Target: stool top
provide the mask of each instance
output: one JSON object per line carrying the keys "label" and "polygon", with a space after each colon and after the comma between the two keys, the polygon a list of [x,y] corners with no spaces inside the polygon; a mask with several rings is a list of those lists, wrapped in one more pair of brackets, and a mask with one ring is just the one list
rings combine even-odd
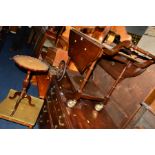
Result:
{"label": "stool top", "polygon": [[17,55],[13,57],[13,59],[17,65],[18,64],[20,67],[24,67],[22,68],[27,69],[31,71],[39,71],[37,72],[41,71],[43,72],[48,70],[48,67],[45,63],[38,59],[30,56],[22,55]]}

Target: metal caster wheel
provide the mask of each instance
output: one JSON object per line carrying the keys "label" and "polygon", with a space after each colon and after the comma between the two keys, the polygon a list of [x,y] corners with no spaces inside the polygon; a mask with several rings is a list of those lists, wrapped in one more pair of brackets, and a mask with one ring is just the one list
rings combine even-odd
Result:
{"label": "metal caster wheel", "polygon": [[99,112],[100,111],[103,109],[104,105],[102,104],[96,104],[95,106],[95,110]]}
{"label": "metal caster wheel", "polygon": [[68,100],[67,102],[67,106],[70,108],[72,108],[76,105],[77,101],[75,100]]}

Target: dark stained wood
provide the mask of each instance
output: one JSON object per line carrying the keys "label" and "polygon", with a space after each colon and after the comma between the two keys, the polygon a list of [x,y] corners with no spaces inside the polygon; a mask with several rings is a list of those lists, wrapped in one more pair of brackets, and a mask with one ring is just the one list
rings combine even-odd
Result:
{"label": "dark stained wood", "polygon": [[52,119],[50,115],[49,116],[47,109],[50,107],[47,107],[47,103],[46,105],[45,103],[40,113],[39,117],[38,122],[41,128],[45,129],[48,128],[54,128],[53,125]]}
{"label": "dark stained wood", "polygon": [[[31,96],[29,95],[27,95],[27,90],[30,83],[31,73],[32,72],[47,72],[48,68],[48,66],[39,60],[35,58],[29,56],[17,55],[13,57],[13,59],[17,65],[18,65],[28,71],[27,72],[27,73],[24,80],[23,81],[23,86],[21,91],[17,92],[14,93],[14,95],[9,97],[11,99],[13,99],[17,97],[18,96],[20,97],[17,100],[13,110],[10,116],[13,116],[17,109],[22,99],[27,98],[30,106],[35,106],[35,105],[31,103]],[[27,66],[26,62],[29,62]],[[36,66],[37,64],[37,68]]]}
{"label": "dark stained wood", "polygon": [[[105,110],[102,111],[104,112],[98,112],[94,110],[95,101],[85,100],[81,99],[73,109],[68,108],[66,105],[67,98],[69,98],[73,95],[74,90],[72,86],[67,77],[65,77],[62,81],[58,83],[56,80],[53,80],[51,87],[48,92],[47,99],[46,97],[45,103],[47,106],[48,114],[48,118],[43,117],[43,112],[41,115],[42,118],[40,118],[41,123],[40,124],[40,128],[52,128],[52,125],[48,125],[53,123],[53,128],[73,128],[91,129],[100,128],[105,129],[110,128],[116,128],[116,126]],[[45,126],[45,123],[43,126],[43,122],[47,122],[47,120],[50,120],[48,124]]]}
{"label": "dark stained wood", "polygon": [[[148,67],[145,72],[142,73],[142,74],[132,78],[129,78],[125,79],[118,85],[116,89],[111,96],[109,102],[105,108],[108,113],[111,117],[117,126],[119,128],[123,127],[123,126],[138,110],[141,106],[140,104],[146,97],[150,91],[154,88],[155,84],[154,73],[155,75],[155,65],[151,65],[153,66]],[[104,70],[100,65],[99,65],[98,64],[94,71],[93,77],[96,84],[96,85],[100,86],[100,88],[103,93],[104,96],[110,88],[114,82],[114,79],[107,73]]]}
{"label": "dark stained wood", "polygon": [[[137,49],[131,42],[127,42],[121,43],[110,51],[112,54],[114,49],[114,55],[107,54],[111,59],[110,61],[105,59],[104,58],[109,49],[104,53],[105,49],[104,46],[103,53],[97,50],[97,55],[93,57],[94,63],[88,57],[92,51],[86,54],[83,52],[84,46],[87,42],[83,45],[79,44],[79,42],[85,40],[92,43],[90,38],[77,32],[77,34],[81,34],[78,37],[73,33],[77,31],[71,31],[71,36],[75,36],[72,38],[70,38],[69,55],[79,70],[81,74],[90,66],[89,71],[83,74],[86,75],[86,79],[80,77],[76,72],[75,77],[67,71],[67,75],[62,81],[58,82],[54,80],[49,94],[47,97],[48,113],[51,118],[54,128],[125,128],[130,121],[134,120],[134,116],[137,114],[142,117],[142,122],[149,121],[145,119],[150,117],[150,120],[153,120],[149,114],[143,115],[143,111],[144,110],[140,111],[141,105],[150,90],[154,87],[155,83],[154,77],[155,71],[155,65],[149,66],[154,63],[153,59],[149,60],[144,58],[144,63],[139,62],[140,56],[136,55],[139,59],[137,60],[128,59],[129,53],[127,57],[123,55],[118,56],[121,48],[127,48],[127,49],[131,47],[137,50]],[[93,84],[100,90],[102,95],[102,99],[108,96],[109,100],[107,100],[108,103],[102,111],[98,112],[94,111],[94,106],[98,101],[91,101],[93,97],[96,100],[98,100],[92,96],[87,96],[84,92],[87,87],[88,82],[89,84],[88,78],[94,82]],[[67,99],[77,99],[78,101],[77,105],[72,109],[68,108],[66,105]],[[102,120],[97,120],[93,121],[94,115],[101,116]],[[100,57],[102,53],[104,55],[100,62],[94,66],[94,65]],[[98,93],[95,89],[89,88],[93,94]],[[88,59],[87,64],[83,61]],[[145,54],[153,58],[152,55]],[[95,45],[99,44],[93,41]],[[79,61],[76,59],[79,55]],[[84,100],[83,98],[87,99],[91,99],[91,100]],[[148,126],[153,126],[152,124],[148,124]],[[115,79],[117,83],[117,88],[116,86]],[[80,58],[84,59],[82,60],[81,62]],[[125,79],[122,82],[121,79]],[[144,54],[144,52],[139,51]],[[108,124],[103,124],[106,122]],[[100,124],[101,126],[96,125]],[[74,52],[74,48],[76,49]]]}
{"label": "dark stained wood", "polygon": [[52,31],[47,30],[43,35],[43,37],[42,37],[40,42],[38,44],[36,48],[36,57],[40,57],[39,56],[41,53],[44,43],[47,39],[53,42],[54,42],[54,44],[55,46],[66,50],[68,47],[68,42],[65,37],[62,36]]}
{"label": "dark stained wood", "polygon": [[13,110],[10,116],[13,116],[15,113],[18,107],[20,102],[21,102],[22,99],[27,98],[30,106],[35,106],[35,105],[31,103],[31,96],[27,95],[27,91],[30,80],[30,77],[31,71],[28,70],[25,78],[23,81],[23,86],[21,92],[15,92],[13,96],[9,96],[10,99],[13,99],[17,97],[18,96],[19,96],[17,100]]}
{"label": "dark stained wood", "polygon": [[[99,61],[99,65],[110,75],[115,79],[117,79],[120,74],[125,66],[126,66],[126,64],[116,61],[112,59],[103,58],[103,59]],[[134,65],[131,65],[126,71],[124,75],[123,74],[123,78],[127,78],[137,76],[139,74],[140,74],[146,70],[146,68],[144,69],[139,68]]]}
{"label": "dark stained wood", "polygon": [[[75,29],[73,27],[70,31],[68,55],[72,63],[73,62],[77,68],[78,71],[71,73],[74,73],[74,75],[72,74],[68,75],[72,84],[76,91],[72,96],[70,99],[78,101],[78,100],[82,98],[100,101],[103,101],[102,93],[100,93],[99,89],[97,89],[97,87],[93,87],[96,88],[96,89],[95,93],[92,93],[91,88],[92,90],[92,86],[95,86],[93,82],[94,81],[90,79],[90,75],[91,75],[94,69],[98,59],[102,56],[102,45],[94,39],[80,32]],[[80,73],[78,79],[77,81],[76,74],[79,73]],[[67,73],[69,74],[68,70]],[[79,77],[82,76],[82,78]]]}
{"label": "dark stained wood", "polygon": [[[101,44],[94,39],[93,39],[86,35],[74,29],[71,29],[69,40],[69,47],[68,54],[70,58],[70,59],[75,65],[80,73],[83,74],[85,70],[85,77],[78,83],[74,82],[75,78],[74,80],[69,74],[69,78],[72,78],[71,81],[73,85],[77,91],[73,97],[72,99],[78,100],[78,99],[82,98],[98,100],[103,101],[102,103],[105,105],[107,104],[113,92],[116,88],[119,83],[125,78],[127,78],[137,76],[143,73],[146,69],[148,67],[154,63],[154,57],[148,52],[141,49],[134,45],[131,41],[127,40],[118,43],[118,44],[111,48],[106,48],[108,47],[102,44]],[[105,70],[116,80],[113,84],[109,90],[106,95],[101,97],[101,95],[97,96],[96,96],[95,92],[94,95],[90,94],[85,95],[83,91],[88,83],[89,79],[90,76],[93,71],[98,60],[103,54],[103,59],[101,63],[102,68]],[[150,57],[150,59],[146,57],[145,58],[139,55],[137,52],[139,52],[145,55]],[[106,60],[106,56],[112,59],[109,61]],[[132,49],[136,49],[133,52]],[[113,64],[111,65],[112,60]],[[79,84],[79,86],[76,85]],[[101,94],[103,93],[98,93]]]}
{"label": "dark stained wood", "polygon": [[[59,64],[61,60],[67,61],[68,55],[67,56],[67,51],[61,50],[63,49],[56,48],[52,47],[54,48],[49,47],[51,48],[48,48],[46,53],[44,52],[41,53],[42,57],[44,62],[48,63],[50,67],[55,66],[56,68]],[[50,82],[50,76],[47,72],[46,74],[36,75],[38,89],[39,95],[39,97],[44,99],[46,95]]]}
{"label": "dark stained wood", "polygon": [[101,56],[102,52],[102,45],[92,39],[86,35],[74,29],[71,29],[70,33],[69,42],[69,46],[68,55],[70,56],[71,60],[72,61],[73,61],[77,68],[80,73],[83,74],[84,71],[96,60]]}
{"label": "dark stained wood", "polygon": [[[44,62],[45,61],[51,65],[53,65],[53,62],[55,58],[57,50],[57,48],[53,48],[52,47],[48,48],[45,56],[41,56],[43,57]],[[45,54],[44,53],[43,51],[41,54],[41,55]],[[43,54],[42,54],[42,53],[43,53]]]}
{"label": "dark stained wood", "polygon": [[[94,82],[92,81],[94,80],[89,80],[87,83],[87,84],[83,90],[83,93],[81,97],[82,98],[90,99],[91,98],[93,100],[97,100],[102,101],[104,97],[103,96],[103,95],[98,86],[96,86]],[[77,92],[80,88],[81,83],[84,79],[84,76],[82,76],[75,71],[67,70],[67,75],[70,79],[71,82],[76,90]],[[92,98],[90,97],[93,96]]]}
{"label": "dark stained wood", "polygon": [[44,74],[46,75],[36,75],[37,81],[37,85],[38,89],[39,97],[40,98],[44,99],[48,90],[48,89],[50,82],[50,76],[49,78],[48,74]]}
{"label": "dark stained wood", "polygon": [[[154,105],[154,99],[152,95],[148,98],[147,97],[150,91],[154,89],[155,83],[154,77],[155,71],[155,65],[152,65],[144,72],[140,75],[136,77],[128,78],[121,82],[113,93],[110,99],[108,104],[103,111],[99,112],[98,116],[106,120],[102,121],[107,123],[112,121],[115,125],[112,127],[107,126],[99,121],[91,122],[95,123],[96,122],[98,123],[91,125],[89,123],[85,124],[81,124],[81,119],[86,121],[89,115],[96,115],[96,112],[94,112],[94,106],[96,102],[88,100],[79,100],[78,104],[72,109],[68,108],[65,103],[67,99],[72,97],[75,91],[70,82],[67,82],[67,77],[62,80],[62,81],[58,83],[57,91],[54,92],[59,92],[59,94],[55,95],[54,100],[48,95],[45,103],[48,105],[49,109],[54,109],[49,111],[46,121],[49,121],[49,117],[57,120],[54,124],[56,124],[56,128],[74,128],[72,127],[81,128],[121,128],[153,128],[152,122],[148,124],[148,120],[153,120],[152,114],[148,114],[144,115],[146,108],[141,109],[141,102],[145,100],[150,104]],[[115,80],[98,64],[95,69],[93,73],[91,78],[94,79],[95,84],[99,87],[102,92],[104,96],[111,87]],[[57,119],[60,118],[55,116],[60,112],[58,111],[62,111],[61,116],[67,113],[70,117],[65,120],[65,127],[60,127],[57,125],[59,122]],[[63,91],[65,98],[63,97],[60,95],[61,89],[65,89]],[[56,102],[56,97],[58,101],[61,96],[60,102]],[[89,117],[88,122],[93,119]],[[44,123],[44,128],[48,127]],[[51,104],[55,107],[50,108]],[[128,126],[128,124],[129,123],[132,125]],[[62,123],[60,120],[60,124],[62,125]],[[47,104],[47,99],[48,101],[49,104]],[[136,114],[137,120],[135,117]],[[99,126],[96,124],[100,124]],[[100,126],[102,123],[102,127]],[[154,90],[153,93],[154,95]]]}

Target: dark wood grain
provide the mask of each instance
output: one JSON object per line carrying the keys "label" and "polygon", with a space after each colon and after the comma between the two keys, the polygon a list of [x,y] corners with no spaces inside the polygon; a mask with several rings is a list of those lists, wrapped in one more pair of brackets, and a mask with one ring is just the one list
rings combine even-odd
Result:
{"label": "dark wood grain", "polygon": [[102,52],[102,45],[95,41],[93,39],[74,29],[71,29],[70,33],[69,42],[69,46],[68,55],[70,56],[71,60],[72,61],[73,61],[77,68],[80,73],[83,74],[84,71],[96,60],[101,56]]}
{"label": "dark wood grain", "polygon": [[50,82],[50,76],[49,78],[48,74],[45,74],[41,75],[36,75],[37,83],[38,91],[39,95],[39,99],[40,98],[44,99],[48,90],[48,89]]}
{"label": "dark wood grain", "polygon": [[[102,112],[98,112],[94,110],[95,101],[85,100],[81,99],[76,106],[72,109],[67,107],[66,104],[67,98],[69,98],[73,95],[74,90],[71,85],[68,78],[66,77],[60,82],[59,83],[55,80],[53,81],[51,89],[49,89],[47,97],[45,101],[46,106],[47,104],[48,109],[48,113],[49,117],[45,118],[44,122],[47,122],[47,118],[49,120],[50,116],[52,118],[51,121],[51,125],[52,123],[54,128],[63,128],[90,129],[94,129],[98,128],[107,129],[116,128],[116,126],[111,119],[106,111],[104,109]],[[47,126],[40,125],[41,128],[49,128],[49,127],[48,123]]]}
{"label": "dark wood grain", "polygon": [[[155,65],[151,65],[153,66],[148,67],[145,72],[142,73],[142,74],[135,77],[127,78],[122,81],[117,87],[115,91],[113,93],[110,99],[108,104],[105,108],[108,113],[111,117],[117,126],[119,128],[123,127],[123,126],[141,106],[140,104],[146,97],[150,91],[154,88],[155,84],[154,73],[155,75]],[[104,96],[110,88],[114,82],[114,79],[107,73],[104,70],[99,64],[95,69],[93,76],[95,81],[96,85],[100,86],[100,88],[103,93]]]}

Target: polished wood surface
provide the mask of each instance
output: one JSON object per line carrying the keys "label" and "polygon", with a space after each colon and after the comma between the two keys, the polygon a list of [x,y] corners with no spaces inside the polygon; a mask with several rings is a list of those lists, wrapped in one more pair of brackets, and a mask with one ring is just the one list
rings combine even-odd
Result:
{"label": "polished wood surface", "polygon": [[54,45],[52,45],[66,50],[68,47],[68,41],[65,37],[60,34],[61,32],[61,31],[58,33],[52,32],[54,31],[47,30],[43,35],[43,37],[42,37],[40,42],[38,44],[36,48],[36,56],[39,57],[40,53],[41,55],[42,49],[46,40],[51,40],[49,41],[54,42]]}
{"label": "polished wood surface", "polygon": [[[46,103],[41,115],[40,122],[41,128],[154,128],[150,123],[153,123],[154,116],[149,112],[145,113],[147,111],[146,108],[141,106],[141,104],[145,99],[151,107],[150,101],[154,105],[153,97],[150,96],[148,99],[146,99],[151,90],[154,89],[155,80],[150,80],[146,77],[150,77],[152,79],[155,72],[155,65],[151,65],[145,72],[138,76],[131,78],[126,79],[119,84],[117,88],[113,93],[108,103],[102,111],[98,112],[94,111],[94,106],[96,103],[96,101],[80,99],[76,106],[73,108],[69,108],[66,106],[66,102],[74,93],[74,88],[68,80],[67,76],[61,81],[52,83],[47,96],[45,103]],[[104,71],[100,65],[97,65],[94,71],[93,77],[95,81],[96,86],[100,88],[104,96],[110,88],[114,81],[114,80],[109,74]],[[86,122],[92,120],[93,120],[94,114],[96,115],[96,112],[98,116],[95,124],[90,124]],[[60,115],[64,117],[66,113],[70,116],[68,120],[63,120]],[[67,121],[68,122],[64,127],[63,123]],[[63,109],[64,105],[66,110]],[[58,114],[60,116],[54,116]],[[52,120],[56,118],[56,121]],[[55,107],[50,107],[53,105]],[[57,120],[60,118],[60,121]],[[85,120],[82,122],[80,121]]]}
{"label": "polished wood surface", "polygon": [[[70,81],[75,88],[73,89],[77,90],[75,92],[68,101],[68,106],[74,106],[73,104],[77,102],[79,99],[83,98],[92,100],[103,101],[102,93],[100,93],[99,88],[98,90],[96,86],[96,92],[94,93],[90,92],[94,85],[95,86],[92,79],[90,79],[90,76],[92,73],[98,60],[102,55],[102,46],[99,42],[92,38],[87,35],[83,34],[83,33],[76,30],[77,29],[72,28],[70,32],[69,43],[68,54],[69,58],[68,65],[69,63],[69,62],[73,62],[77,69],[77,71],[73,72],[70,74],[69,70],[67,68],[67,75],[70,79]],[[78,78],[78,82],[76,77],[78,73],[80,73]],[[81,75],[82,78],[80,78]]]}
{"label": "polished wood surface", "polygon": [[132,38],[129,34],[128,34],[126,29],[125,26],[111,26],[111,31],[115,32],[116,34],[120,35],[120,40],[121,42],[126,40],[130,40],[131,42]]}
{"label": "polished wood surface", "polygon": [[80,73],[83,73],[85,70],[87,68],[96,60],[101,56],[102,50],[102,45],[97,42],[96,42],[92,39],[86,35],[74,29],[72,29],[70,33],[69,43],[69,47],[68,54],[71,59],[71,61],[73,61],[77,68]]}
{"label": "polished wood surface", "polygon": [[46,72],[48,70],[48,66],[42,61],[41,60],[30,56],[24,55],[17,55],[13,57],[13,59],[15,62],[17,64],[21,67],[27,70],[37,72]]}
{"label": "polished wood surface", "polygon": [[[91,66],[90,73],[93,69],[90,79],[93,79],[94,83],[101,91],[101,93],[105,99],[108,97],[107,104],[103,110],[103,112],[106,111],[111,118],[116,128],[125,128],[129,122],[133,119],[133,117],[138,111],[141,106],[141,102],[143,101],[146,96],[148,92],[155,85],[154,80],[150,81],[147,76],[153,79],[154,71],[153,66],[154,60],[154,56],[147,53],[147,52],[140,49],[135,46],[129,41],[124,41],[117,45],[113,48],[109,49],[105,52],[106,47],[103,47],[103,57],[96,66],[97,67]],[[66,113],[61,106],[62,104],[67,102],[67,100],[72,99],[79,99],[77,105],[73,109],[79,105],[81,108],[82,102],[88,102],[82,99],[82,94],[85,95],[85,99],[93,99],[85,94],[84,93],[85,88],[85,84],[88,79],[84,80],[86,82],[79,87],[80,79],[76,73],[74,76],[67,71],[66,79],[70,79],[66,87],[65,85],[65,90],[63,91],[64,84],[60,82],[53,82],[54,87],[51,88],[51,94],[53,94],[53,88],[55,93],[54,97],[48,97],[47,102],[52,102],[52,105],[55,105],[59,107],[55,107],[51,108],[55,110],[51,110],[51,117],[58,120],[53,125],[54,128],[64,128],[65,125],[68,128],[72,128],[72,123],[69,119],[65,120],[66,116],[61,116],[56,117],[57,113],[62,109],[62,114],[67,113],[69,114],[72,109],[66,107],[67,111]],[[71,58],[75,55],[80,53],[77,49],[77,52],[73,53],[68,53]],[[72,46],[77,44],[77,40],[76,39],[73,39]],[[122,55],[119,53],[122,49],[126,51],[121,51],[128,55],[126,56]],[[95,98],[96,101],[87,101],[90,103],[96,103],[97,99]],[[138,52],[145,55],[143,57],[139,56]],[[135,53],[135,57],[129,58],[130,54],[132,57]],[[79,41],[84,39],[84,36],[82,36]],[[48,105],[47,103],[47,109],[51,109]],[[81,125],[82,127],[87,128],[85,125]],[[105,54],[109,52],[109,51],[113,54]],[[141,63],[140,59],[145,61]],[[97,62],[94,60],[93,65]],[[85,70],[82,68],[81,73]],[[87,64],[83,66],[87,68]],[[86,58],[88,57],[88,53],[85,57]],[[147,55],[151,58],[146,58]],[[77,95],[77,91],[78,89],[79,94]],[[72,85],[72,90],[71,88],[69,85]],[[53,119],[49,120],[50,123]],[[82,46],[82,49],[86,48]],[[134,49],[137,52],[133,52]],[[123,82],[122,79],[126,79]],[[95,91],[94,95],[98,91]],[[107,59],[109,56],[110,60]],[[71,52],[73,49],[71,47]],[[48,113],[47,117],[49,115],[49,111]],[[89,72],[85,72],[86,74]]]}
{"label": "polished wood surface", "polygon": [[[95,40],[74,29],[71,29],[69,41],[69,47],[68,54],[70,58],[71,61],[73,61],[78,70],[81,74],[88,68],[88,69],[85,73],[85,77],[80,79],[82,80],[81,81],[77,83],[75,77],[70,74],[69,76],[70,80],[77,91],[73,97],[70,99],[74,100],[73,99],[77,100],[81,98],[91,99],[103,101],[103,105],[107,104],[113,92],[116,88],[119,83],[125,78],[137,76],[144,72],[146,69],[148,67],[154,63],[154,56],[148,52],[134,45],[131,41],[127,40],[120,42],[113,47],[111,48],[106,48],[108,47],[104,45],[106,44],[101,44]],[[92,87],[86,87],[88,83],[90,75],[93,71],[96,64],[98,60],[102,55],[102,67],[116,80],[111,87],[107,93],[107,95],[101,97],[101,93],[97,93],[100,91],[95,91],[94,96],[93,96],[91,92],[90,95],[84,93],[84,89],[89,89]],[[107,58],[111,58],[110,62],[106,61],[106,56]],[[145,55],[143,56],[139,55],[141,54]],[[112,64],[111,66],[111,62],[113,62]],[[87,91],[85,92],[89,92],[91,91]],[[97,96],[96,94],[98,94],[98,98]]]}
{"label": "polished wood surface", "polygon": [[27,71],[26,77],[25,78],[23,82],[23,86],[21,92],[15,92],[13,96],[9,96],[10,99],[14,99],[18,96],[19,96],[17,101],[16,102],[16,103],[12,112],[10,116],[13,116],[15,113],[19,105],[19,104],[21,101],[22,100],[25,98],[29,99],[28,100],[29,105],[31,106],[35,106],[35,105],[31,103],[31,96],[30,96],[26,94],[29,84],[30,79],[30,75],[31,71]]}
{"label": "polished wood surface", "polygon": [[54,78],[48,93],[47,97],[45,101],[45,105],[43,109],[39,120],[40,128],[54,128],[59,129],[63,128],[88,129],[103,128],[101,129],[108,128],[116,128],[116,126],[105,110],[102,111],[104,112],[98,112],[94,110],[94,106],[96,103],[95,101],[85,100],[79,100],[78,104],[72,109],[68,108],[66,104],[66,102],[72,95],[74,91],[74,89],[66,76],[61,82],[57,82]]}
{"label": "polished wood surface", "polygon": [[44,99],[47,93],[49,86],[50,82],[50,78],[48,74],[41,74],[43,75],[38,75],[36,76],[37,80],[37,84],[38,90],[39,98]]}
{"label": "polished wood surface", "polygon": [[[86,85],[84,89],[83,90],[81,98],[96,100],[101,101],[105,98],[104,97],[98,86],[96,86],[93,80],[89,80]],[[69,70],[67,70],[67,75],[70,79],[70,81],[74,87],[76,91],[79,91],[80,90],[81,82],[82,81],[84,80],[84,76],[82,76],[77,72]]]}
{"label": "polished wood surface", "polygon": [[[47,63],[50,67],[51,68],[58,67],[62,59],[63,60],[67,63],[68,58],[68,54],[67,51],[65,51],[59,48],[54,48],[56,47],[52,48],[51,47],[47,49],[47,52],[42,52],[41,54],[43,61]],[[50,75],[50,70],[49,73],[47,73],[40,75],[36,75],[38,89],[39,95],[39,97],[44,99],[46,95],[49,85],[51,76]]]}
{"label": "polished wood surface", "polygon": [[[146,71],[139,75],[135,77],[127,78],[121,82],[119,84],[112,94],[110,99],[108,103],[105,108],[108,113],[117,126],[119,128],[123,128],[127,121],[131,119],[137,110],[141,107],[140,103],[143,101],[150,91],[154,88],[155,84],[154,76],[155,72],[155,65],[152,65],[146,69]],[[97,66],[94,71],[93,77],[96,85],[99,86],[104,96],[105,95],[106,95],[109,90],[112,86],[115,81],[100,65],[97,65]]]}
{"label": "polished wood surface", "polygon": [[28,71],[27,72],[27,73],[24,80],[23,81],[23,86],[21,91],[17,92],[12,96],[10,96],[10,99],[14,99],[18,96],[19,96],[18,99],[10,116],[13,116],[15,113],[21,101],[25,98],[29,99],[28,100],[29,105],[31,106],[35,106],[35,105],[31,103],[31,96],[29,95],[27,95],[27,91],[30,81],[31,76],[31,72],[47,72],[48,68],[48,66],[40,60],[36,58],[30,56],[22,55],[17,55],[13,57],[14,62],[18,65]]}
{"label": "polished wood surface", "polygon": [[[125,64],[110,58],[104,58],[100,60],[99,63],[105,71],[115,79],[117,79],[120,74],[125,66],[127,65]],[[144,69],[134,66],[136,65],[132,65],[129,67],[128,68],[122,78],[123,79],[125,78],[134,77],[142,73],[147,69],[145,67]]]}
{"label": "polished wood surface", "polygon": [[100,42],[105,42],[109,44],[113,43],[115,40],[117,36],[121,42],[126,40],[130,40],[131,42],[132,38],[130,34],[128,34],[128,33],[125,27],[126,26],[83,26],[79,27],[78,26],[74,27],[76,28],[90,36],[96,39]]}

